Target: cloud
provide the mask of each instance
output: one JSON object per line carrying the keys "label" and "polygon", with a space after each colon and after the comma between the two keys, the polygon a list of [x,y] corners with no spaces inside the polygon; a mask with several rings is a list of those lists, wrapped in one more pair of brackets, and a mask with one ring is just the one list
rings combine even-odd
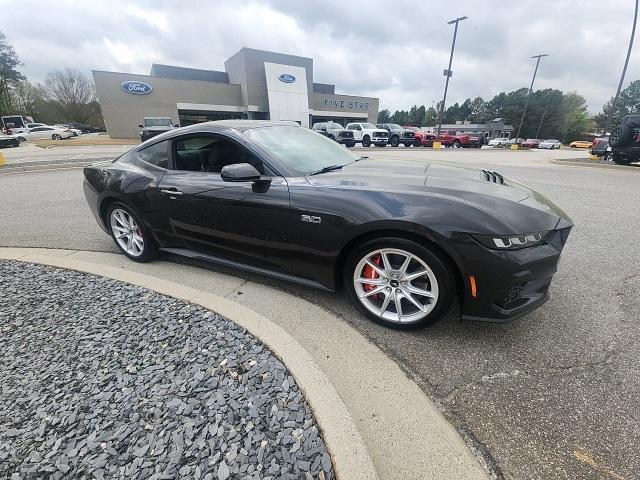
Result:
{"label": "cloud", "polygon": [[[93,69],[148,73],[152,62],[223,70],[223,61],[244,46],[313,57],[315,81],[335,83],[337,92],[380,97],[381,108],[406,109],[415,104],[430,105],[441,98],[444,85],[443,69],[447,67],[453,29],[446,21],[465,14],[470,18],[460,24],[447,103],[480,96],[488,99],[498,92],[529,86],[534,64],[530,56],[542,52],[551,54],[542,60],[535,87],[576,91],[587,98],[590,112],[597,112],[615,91],[624,60],[633,13],[631,1],[609,0],[605,6],[597,0],[540,2],[535,0],[523,0],[498,7],[494,1],[421,2],[398,0],[393,2],[326,0],[312,3],[295,0],[269,0],[244,3],[228,0],[214,2],[146,0],[131,2],[92,2],[56,0],[55,11],[34,0],[22,0],[19,8],[5,0],[0,0],[2,11],[11,11],[11,21],[1,27],[24,63],[22,70],[32,81],[42,81],[48,71],[69,66],[88,72]],[[640,58],[633,53],[625,83],[640,78]]]}

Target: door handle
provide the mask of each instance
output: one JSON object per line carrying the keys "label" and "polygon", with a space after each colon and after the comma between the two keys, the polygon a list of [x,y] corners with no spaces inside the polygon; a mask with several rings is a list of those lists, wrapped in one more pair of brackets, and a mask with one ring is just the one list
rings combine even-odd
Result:
{"label": "door handle", "polygon": [[170,188],[172,189],[160,189],[161,193],[176,197],[184,195],[183,194],[183,192],[179,191],[176,189]]}

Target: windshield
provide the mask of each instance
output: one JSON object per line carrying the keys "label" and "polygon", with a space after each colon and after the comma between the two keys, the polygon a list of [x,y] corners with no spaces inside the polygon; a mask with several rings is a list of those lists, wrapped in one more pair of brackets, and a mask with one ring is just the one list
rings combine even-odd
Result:
{"label": "windshield", "polygon": [[245,136],[278,160],[300,175],[306,175],[334,165],[345,165],[353,162],[360,157],[352,153],[343,146],[328,138],[305,128],[289,126],[276,126],[251,129],[245,132]]}
{"label": "windshield", "polygon": [[400,125],[396,124],[388,124],[390,128],[395,129],[402,129],[402,127]]}
{"label": "windshield", "polygon": [[374,125],[370,123],[363,123],[362,126],[365,129],[375,129],[378,128]]}
{"label": "windshield", "polygon": [[171,126],[172,122],[170,118],[146,118],[144,121],[145,126],[149,127],[152,126]]}

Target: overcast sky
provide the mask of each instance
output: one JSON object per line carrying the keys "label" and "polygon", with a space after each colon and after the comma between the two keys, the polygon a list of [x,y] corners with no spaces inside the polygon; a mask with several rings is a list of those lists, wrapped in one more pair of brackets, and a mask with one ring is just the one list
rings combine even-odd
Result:
{"label": "overcast sky", "polygon": [[[57,0],[51,3],[33,0],[0,0],[0,31],[4,32],[24,63],[22,71],[33,82],[41,81],[51,69],[73,67],[89,73],[93,69],[148,74],[152,62],[224,71],[223,61],[243,46],[313,57],[315,82],[336,83],[336,93],[380,97],[380,108],[406,109],[415,104],[430,105],[441,98],[444,85],[442,70],[446,68],[454,27],[445,23],[458,15],[470,17],[460,25],[447,104],[478,96],[489,99],[498,92],[528,86],[535,66],[530,56],[543,52],[551,56],[542,60],[535,87],[577,91],[587,98],[589,111],[595,113],[615,93],[626,51],[633,15],[633,0],[520,0],[506,3],[489,0],[425,1],[292,0],[238,1],[141,1],[100,2]],[[632,54],[625,84],[640,77],[640,43]]]}

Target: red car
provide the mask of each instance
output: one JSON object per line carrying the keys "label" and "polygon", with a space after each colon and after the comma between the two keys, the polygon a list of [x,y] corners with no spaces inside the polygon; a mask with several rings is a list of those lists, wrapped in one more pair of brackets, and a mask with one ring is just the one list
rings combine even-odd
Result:
{"label": "red car", "polygon": [[417,147],[421,146],[426,147],[431,147],[436,136],[433,134],[420,129],[418,127],[406,126],[404,128],[410,129],[415,132],[413,145]]}
{"label": "red car", "polygon": [[443,145],[449,147],[458,148],[471,146],[471,140],[469,135],[456,135],[451,132],[441,132],[436,138],[435,140],[440,142]]}
{"label": "red car", "polygon": [[523,142],[522,142],[521,146],[527,148],[538,148],[539,144],[543,141],[540,139],[527,139]]}

